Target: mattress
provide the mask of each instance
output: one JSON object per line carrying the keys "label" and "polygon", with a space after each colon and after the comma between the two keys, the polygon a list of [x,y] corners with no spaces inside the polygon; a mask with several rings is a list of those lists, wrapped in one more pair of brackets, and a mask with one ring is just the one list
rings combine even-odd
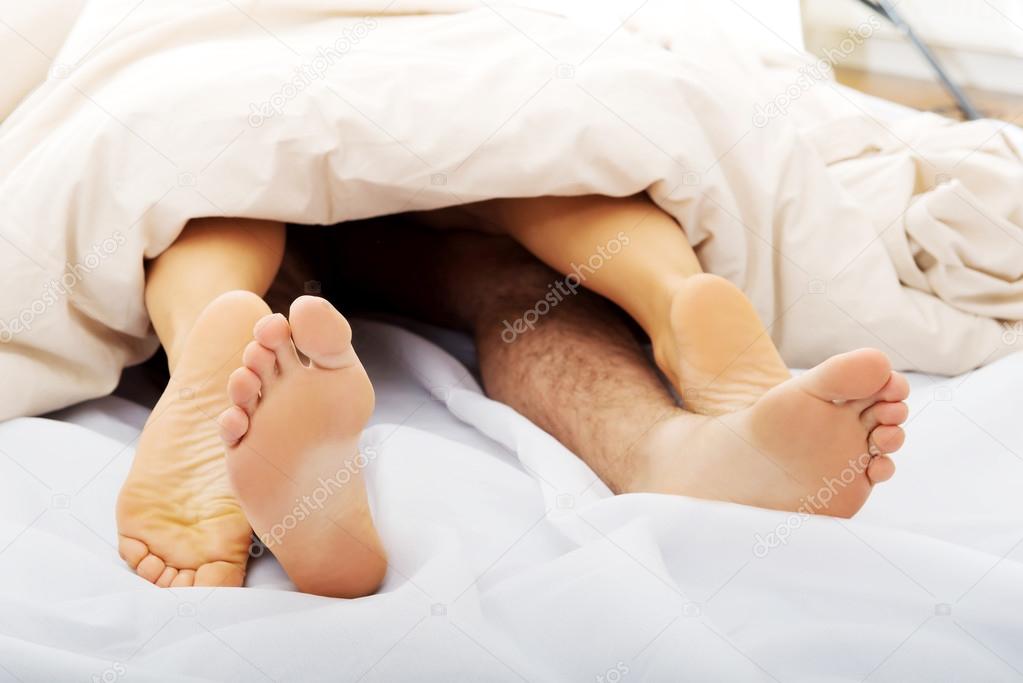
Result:
{"label": "mattress", "polygon": [[0,681],[115,680],[538,680],[1016,680],[1023,669],[1023,498],[1023,432],[1018,427],[1023,354],[955,379],[914,376],[908,437],[895,480],[879,488],[855,521],[802,516],[659,494],[612,496],[583,463],[520,415],[482,395],[472,372],[471,344],[460,336],[433,336],[456,355],[420,335],[384,322],[356,321],[354,338],[377,389],[378,409],[362,441],[379,452],[366,472],[376,519],[392,565],[380,594],[354,601],[297,594],[273,558],[256,546],[247,588],[159,589],[134,575],[116,555],[113,507],[147,408],[116,396],[94,401],[49,418],[17,419],[0,428]]}

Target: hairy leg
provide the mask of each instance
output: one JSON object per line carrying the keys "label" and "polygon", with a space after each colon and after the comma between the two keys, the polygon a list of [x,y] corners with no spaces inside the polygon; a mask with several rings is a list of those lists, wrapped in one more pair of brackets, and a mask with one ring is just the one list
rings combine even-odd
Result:
{"label": "hairy leg", "polygon": [[251,531],[229,483],[216,418],[229,404],[225,390],[229,373],[237,367],[256,321],[271,312],[261,298],[275,276],[284,249],[284,226],[276,222],[228,219],[202,219],[190,222],[176,242],[148,265],[145,297],[151,320],[170,361],[171,379],[140,436],[133,465],[117,501],[120,556],[142,577],[161,586],[217,585],[240,586],[243,582]]}
{"label": "hairy leg", "polygon": [[582,457],[615,492],[625,492],[635,467],[628,455],[628,446],[638,442],[655,423],[681,413],[620,312],[604,300],[583,289],[563,300],[535,328],[509,343],[501,332],[546,296],[561,277],[507,237],[483,235],[471,232],[426,230],[396,218],[350,225],[332,235],[329,249],[316,242],[317,236],[301,249],[310,255],[329,254],[310,263],[311,272],[328,282],[335,273],[340,279],[331,287],[361,307],[389,311],[474,334],[483,382],[488,395],[510,405]]}
{"label": "hairy leg", "polygon": [[[643,195],[628,197],[583,196],[493,200],[445,211],[426,220],[445,220],[454,215],[510,235],[540,259],[575,283],[580,283],[618,304],[641,325],[652,341],[656,362],[678,391],[689,410],[704,414],[718,415],[749,406],[766,391],[789,378],[789,373],[754,309],[740,290],[724,279],[703,273],[697,257],[677,222]],[[701,320],[701,329],[695,331],[689,325],[695,316]]]}
{"label": "hairy leg", "polygon": [[[902,431],[897,425],[905,420],[905,383],[877,352],[858,352],[832,360],[799,379],[777,386],[751,407],[718,418],[694,414],[677,408],[620,317],[601,300],[581,290],[548,307],[539,307],[560,277],[504,239],[467,233],[418,233],[413,229],[377,225],[341,232],[334,252],[344,255],[338,271],[346,275],[345,289],[360,287],[372,296],[372,303],[474,333],[487,394],[512,406],[574,451],[616,492],[658,491],[776,508],[850,516],[864,503],[872,484],[891,477],[892,463],[884,454],[901,447]],[[530,328],[510,339],[507,323],[546,308]],[[822,506],[806,502],[830,481],[842,482]]]}

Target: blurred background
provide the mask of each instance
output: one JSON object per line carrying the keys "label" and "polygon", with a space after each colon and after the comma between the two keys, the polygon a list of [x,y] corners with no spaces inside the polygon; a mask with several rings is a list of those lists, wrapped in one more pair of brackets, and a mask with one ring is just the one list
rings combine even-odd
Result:
{"label": "blurred background", "polygon": [[[953,80],[984,115],[1023,124],[1023,0],[893,0],[891,4],[930,48]],[[805,44],[810,52],[835,63],[837,78],[846,85],[917,108],[963,118],[953,98],[940,84],[928,62],[898,28],[859,0],[801,0]],[[842,42],[859,32],[870,36],[849,49],[842,49]]]}
{"label": "blurred background", "polygon": [[[737,24],[754,21],[761,29],[765,26],[788,45],[797,45],[802,38],[808,50],[834,63],[839,81],[863,91],[918,108],[963,118],[952,96],[940,85],[927,61],[901,31],[860,0],[676,0],[711,7]],[[982,115],[1023,123],[1023,0],[887,0],[927,45]],[[44,51],[56,50],[87,0],[0,0],[0,54],[10,55],[17,67],[4,74],[7,81],[0,91],[0,118],[47,75],[51,65],[45,55],[22,39],[27,36]],[[595,8],[603,4],[639,7],[646,4],[640,0],[550,0]],[[138,0],[106,0],[113,27]],[[858,31],[862,34],[851,49],[842,49],[843,42]],[[353,0],[335,0],[336,7],[353,4]],[[264,0],[236,0],[242,5]],[[356,7],[374,3],[354,0]],[[798,37],[801,12],[803,35]]]}

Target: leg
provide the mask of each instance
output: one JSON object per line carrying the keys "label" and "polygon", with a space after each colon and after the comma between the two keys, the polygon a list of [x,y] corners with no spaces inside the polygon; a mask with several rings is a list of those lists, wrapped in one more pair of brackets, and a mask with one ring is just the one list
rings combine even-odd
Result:
{"label": "leg", "polygon": [[[621,198],[594,196],[499,200],[464,207],[461,213],[474,215],[509,234],[549,266],[618,304],[640,324],[652,341],[656,361],[693,412],[715,415],[749,406],[767,390],[789,378],[789,373],[751,304],[736,287],[722,278],[705,274],[679,225],[643,195]],[[702,321],[700,331],[689,327],[693,318]]]}
{"label": "leg", "polygon": [[[509,404],[582,457],[616,493],[627,491],[634,464],[622,447],[635,443],[652,424],[681,413],[620,313],[601,299],[583,290],[556,306],[535,330],[522,335],[511,344],[501,339],[505,321],[515,321],[544,298],[559,276],[507,237],[492,237],[469,232],[431,231],[387,218],[340,229],[325,246],[319,236],[299,235],[292,242],[311,255],[330,254],[310,264],[313,276],[361,307],[389,311],[471,333],[476,340],[485,389],[490,397]],[[600,390],[599,399],[586,395],[596,387]],[[330,282],[332,273],[342,274],[342,281]]]}
{"label": "leg", "polygon": [[[677,409],[619,318],[596,298],[582,292],[562,300],[530,330],[511,340],[502,337],[504,322],[518,319],[546,297],[558,276],[499,238],[453,233],[420,233],[407,229],[391,231],[382,251],[378,224],[369,229],[341,233],[340,254],[359,254],[339,264],[352,283],[374,291],[375,303],[397,305],[398,310],[469,330],[475,333],[485,385],[490,396],[513,406],[578,454],[615,492],[660,492],[745,503],[764,507],[851,516],[864,503],[872,484],[891,477],[893,464],[884,454],[901,447],[902,431],[897,425],[905,420],[905,382],[878,352],[864,351],[837,357],[798,379],[783,383],[748,408],[717,419]],[[380,276],[383,257],[390,268]]]}
{"label": "leg", "polygon": [[145,295],[146,305],[156,333],[167,354],[171,372],[175,369],[182,345],[203,309],[219,295],[236,290],[248,291],[262,297],[271,285],[283,258],[285,238],[284,226],[278,222],[240,219],[207,218],[190,221],[173,245],[148,264]]}
{"label": "leg", "polygon": [[276,273],[284,247],[284,226],[278,223],[228,219],[203,219],[190,222],[175,243],[147,266],[146,302],[157,333],[166,350],[172,374],[168,387],[151,415],[140,438],[132,468],[118,498],[117,515],[120,554],[140,576],[160,586],[219,585],[240,586],[243,581],[251,530],[229,485],[215,417],[229,405],[224,390],[229,372],[238,365],[254,323],[270,311],[261,298]]}

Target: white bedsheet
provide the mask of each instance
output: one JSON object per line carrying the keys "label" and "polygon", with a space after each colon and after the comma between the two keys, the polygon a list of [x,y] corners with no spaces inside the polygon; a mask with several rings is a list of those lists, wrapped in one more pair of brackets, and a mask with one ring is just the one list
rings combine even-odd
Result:
{"label": "white bedsheet", "polygon": [[116,556],[113,505],[145,409],[112,397],[64,413],[79,424],[23,418],[0,426],[0,681],[311,680],[705,680],[855,681],[1018,680],[1023,670],[1023,498],[1023,432],[1018,428],[1023,353],[963,377],[944,381],[915,375],[909,438],[895,481],[880,488],[853,522],[824,518],[800,519],[785,543],[770,549],[758,542],[789,522],[788,515],[733,505],[654,495],[611,496],[582,463],[514,412],[483,397],[463,365],[438,347],[405,330],[366,321],[356,325],[356,342],[377,388],[379,408],[363,444],[378,449],[368,471],[376,518],[393,565],[381,594],[352,602],[294,593],[272,557],[254,560],[247,589],[157,589],[131,573]]}

